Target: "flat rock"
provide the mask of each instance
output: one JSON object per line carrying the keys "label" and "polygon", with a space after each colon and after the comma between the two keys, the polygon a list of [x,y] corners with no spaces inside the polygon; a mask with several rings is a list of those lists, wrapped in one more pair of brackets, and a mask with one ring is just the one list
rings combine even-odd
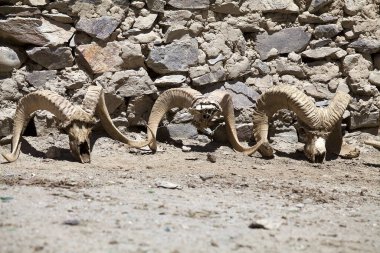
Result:
{"label": "flat rock", "polygon": [[144,57],[141,51],[141,46],[138,44],[134,44],[128,41],[122,41],[118,42],[109,42],[103,47],[98,44],[94,43],[86,45],[81,45],[76,48],[77,61],[84,65],[90,72],[94,74],[98,74],[111,71],[112,72],[128,69],[133,69],[144,66]]}
{"label": "flat rock", "polygon": [[327,24],[325,25],[319,25],[315,28],[314,32],[314,36],[317,38],[330,38],[334,37],[342,31],[343,31],[343,28],[341,26],[334,24]]}
{"label": "flat rock", "polygon": [[256,50],[260,55],[262,60],[266,60],[270,56],[270,52],[272,48],[277,49],[278,53],[281,54],[293,52],[298,52],[302,51],[306,47],[310,40],[312,34],[305,32],[305,28],[299,27],[297,28],[287,28],[280,31],[271,35],[266,34],[262,34],[257,36],[256,45]]}
{"label": "flat rock", "polygon": [[25,58],[21,52],[17,49],[9,47],[4,46],[0,46],[0,73],[9,72],[10,72],[14,69],[21,67],[21,66],[25,60]]}
{"label": "flat rock", "polygon": [[338,18],[337,16],[334,16],[328,13],[326,13],[319,15],[315,15],[308,12],[305,12],[298,16],[298,19],[300,23],[317,24],[322,24],[335,22],[339,19]]}
{"label": "flat rock", "polygon": [[151,29],[158,15],[156,14],[150,14],[146,16],[140,16],[135,19],[135,23],[133,24],[133,28],[141,29],[142,30]]}
{"label": "flat rock", "polygon": [[153,42],[161,42],[161,39],[158,33],[154,31],[151,31],[147,33],[142,33],[132,36],[131,35],[128,39],[132,42],[138,44],[147,44]]}
{"label": "flat rock", "polygon": [[61,45],[68,42],[73,35],[75,29],[69,25],[65,24],[54,23],[43,19],[29,18],[11,18],[4,20],[0,20],[0,38],[7,40],[10,40],[16,43],[23,44],[32,44],[40,46],[54,46]]}
{"label": "flat rock", "polygon": [[210,4],[210,0],[169,0],[168,3],[171,6],[178,9],[186,9],[193,10],[204,9],[208,9]]}
{"label": "flat rock", "polygon": [[157,92],[157,88],[155,87],[153,82],[144,68],[140,68],[137,70],[129,70],[119,71],[115,73],[106,73],[98,77],[93,81],[105,88],[107,93],[115,93],[122,97],[131,97],[151,94]]}
{"label": "flat rock", "polygon": [[110,37],[110,36],[118,26],[120,24],[120,20],[110,16],[102,16],[104,17],[94,18],[87,18],[81,17],[79,21],[77,23],[75,27],[78,31],[80,31],[84,32],[93,37],[102,40],[104,40]]}
{"label": "flat rock", "polygon": [[198,135],[198,132],[196,127],[191,123],[186,123],[184,124],[169,124],[159,130],[157,136],[160,136],[157,138],[163,139],[163,138],[167,139],[168,138],[176,140],[188,139],[193,138]]}
{"label": "flat rock", "polygon": [[321,85],[317,83],[312,84],[310,83],[306,83],[303,88],[305,93],[306,94],[314,98],[319,100],[324,99],[331,99],[333,96],[333,94],[329,91],[325,85]]}
{"label": "flat rock", "polygon": [[256,12],[260,11],[265,12],[270,12],[289,13],[298,13],[299,11],[299,7],[292,1],[294,0],[284,0],[280,1],[276,0],[248,0],[243,2],[240,9],[243,13],[250,12]]}
{"label": "flat rock", "polygon": [[162,19],[161,17],[160,24],[166,26],[170,26],[174,24],[178,25],[182,25],[184,26],[186,25],[188,20],[190,20],[192,16],[192,12],[191,12],[188,10],[169,10],[164,12]]}
{"label": "flat rock", "polygon": [[44,88],[46,83],[50,80],[55,79],[57,76],[57,71],[55,70],[45,70],[41,71],[35,71],[31,72],[26,75],[26,81],[32,86],[36,88]]}
{"label": "flat rock", "polygon": [[191,39],[187,40],[176,41],[170,44],[161,46],[155,46],[151,51],[146,62],[148,66],[152,69],[157,73],[164,74],[180,72],[187,72],[190,66],[196,65],[198,62],[198,44],[196,39]]}
{"label": "flat rock", "polygon": [[[320,48],[306,50],[301,53],[301,56],[304,57],[316,60],[326,58],[328,57],[337,58],[337,56],[342,56],[338,58],[340,58],[347,54],[345,51],[339,48],[322,47],[318,47]],[[338,51],[343,51],[342,53],[338,53]]]}
{"label": "flat rock", "polygon": [[239,81],[237,82],[225,82],[221,89],[227,91],[232,97],[233,102],[235,110],[236,109],[240,109],[248,107],[252,107],[255,105],[256,101],[260,95],[259,93],[258,93],[253,89],[245,84],[245,83]]}
{"label": "flat rock", "polygon": [[362,53],[366,53],[371,54],[376,53],[380,51],[380,40],[368,38],[359,38],[359,39],[349,44],[349,47],[353,48],[358,52]]}
{"label": "flat rock", "polygon": [[333,2],[333,0],[312,0],[309,6],[308,10],[310,13],[314,13],[318,11],[325,6]]}
{"label": "flat rock", "polygon": [[20,17],[24,17],[33,16],[37,14],[40,14],[41,12],[37,7],[33,7],[25,5],[21,5],[19,6],[0,6],[0,15],[2,15],[8,17],[16,16]]}
{"label": "flat rock", "polygon": [[220,68],[216,68],[209,70],[211,71],[207,73],[199,76],[192,79],[192,85],[197,86],[201,86],[213,83],[219,82],[225,80],[226,74],[225,69],[222,67],[218,67]]}
{"label": "flat rock", "polygon": [[69,24],[74,23],[74,20],[68,15],[60,13],[47,13],[42,15],[45,17],[56,21],[58,21],[57,22]]}
{"label": "flat rock", "polygon": [[156,79],[154,82],[155,86],[158,87],[177,87],[182,85],[186,80],[186,76],[182,75],[167,75],[169,76],[164,76]]}
{"label": "flat rock", "polygon": [[71,48],[67,47],[60,47],[56,48],[46,47],[35,47],[26,51],[30,59],[31,59],[40,65],[50,70],[59,69],[64,69],[62,68],[73,66],[74,60],[72,53]]}

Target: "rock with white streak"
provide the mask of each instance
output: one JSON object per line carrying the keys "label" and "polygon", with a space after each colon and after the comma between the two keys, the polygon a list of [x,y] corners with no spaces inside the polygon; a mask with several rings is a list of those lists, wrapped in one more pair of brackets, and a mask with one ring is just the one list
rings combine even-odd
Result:
{"label": "rock with white streak", "polygon": [[167,75],[169,76],[164,76],[156,79],[154,82],[155,86],[158,87],[177,87],[182,85],[186,80],[186,76],[182,75]]}
{"label": "rock with white streak", "polygon": [[13,41],[17,43],[24,44],[31,44],[41,46],[56,46],[61,45],[68,42],[73,35],[75,29],[69,25],[52,22],[43,19],[29,18],[12,18],[4,20],[0,20],[0,38],[9,41]]}

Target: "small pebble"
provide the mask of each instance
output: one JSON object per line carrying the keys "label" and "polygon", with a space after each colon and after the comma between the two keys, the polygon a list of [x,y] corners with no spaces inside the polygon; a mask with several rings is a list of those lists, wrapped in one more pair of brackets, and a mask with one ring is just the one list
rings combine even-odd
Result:
{"label": "small pebble", "polygon": [[207,156],[207,160],[211,162],[211,163],[215,163],[216,161],[216,156],[214,154],[208,153]]}

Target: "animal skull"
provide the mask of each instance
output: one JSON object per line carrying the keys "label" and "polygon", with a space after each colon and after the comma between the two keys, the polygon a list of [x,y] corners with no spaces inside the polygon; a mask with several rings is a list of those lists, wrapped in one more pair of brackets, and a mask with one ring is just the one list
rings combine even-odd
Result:
{"label": "animal skull", "polygon": [[90,163],[90,136],[93,125],[91,124],[86,123],[84,122],[76,121],[71,124],[67,131],[69,136],[69,140],[70,150],[73,156],[79,160],[83,163]]}
{"label": "animal skull", "polygon": [[326,154],[326,140],[329,134],[328,132],[311,131],[305,130],[306,138],[306,142],[304,148],[304,153],[307,158],[312,162],[321,163],[325,160]]}
{"label": "animal skull", "polygon": [[192,106],[189,110],[190,112],[193,116],[193,123],[197,128],[201,129],[205,129],[209,127],[215,119],[216,119],[221,115],[222,111],[220,105],[216,102],[211,101],[206,98],[202,98],[195,101]]}

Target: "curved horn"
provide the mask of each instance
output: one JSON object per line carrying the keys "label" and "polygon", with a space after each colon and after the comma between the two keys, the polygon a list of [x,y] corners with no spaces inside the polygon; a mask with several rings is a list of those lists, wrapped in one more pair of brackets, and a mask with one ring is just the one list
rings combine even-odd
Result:
{"label": "curved horn", "polygon": [[103,88],[100,86],[89,86],[82,103],[82,109],[87,113],[92,116],[95,114],[97,106],[101,96]]}
{"label": "curved horn", "polygon": [[333,129],[336,124],[341,120],[343,114],[351,99],[351,97],[349,94],[339,91],[338,91],[332,100],[327,108],[319,109],[320,116],[322,123],[321,127],[328,130]]}
{"label": "curved horn", "polygon": [[67,100],[63,97],[54,92],[46,90],[42,90],[31,93],[22,98],[18,104],[14,118],[13,134],[12,141],[12,150],[10,154],[1,154],[8,162],[12,162],[16,160],[20,153],[20,147],[21,149],[20,140],[21,136],[23,133],[32,113],[38,110],[46,110],[54,114],[57,118],[59,120],[63,122],[63,125],[69,125],[73,117],[72,116],[76,114],[78,108],[74,106]]}
{"label": "curved horn", "polygon": [[[131,140],[125,137],[117,128],[113,123],[106,106],[105,100],[104,93],[101,87],[100,88],[100,95],[98,104],[96,109],[97,115],[98,115],[103,126],[107,133],[113,138],[123,143],[130,145],[130,146],[139,148],[145,146],[149,144],[153,141],[154,138],[151,131],[149,127],[148,128],[148,136],[151,136],[147,139],[149,140],[141,141]],[[98,89],[93,88],[94,93],[98,91]]]}
{"label": "curved horn", "polygon": [[199,92],[190,88],[174,88],[165,91],[160,95],[154,104],[149,118],[148,125],[152,132],[148,132],[148,140],[154,139],[149,146],[154,153],[157,149],[157,143],[155,139],[157,132],[158,126],[160,122],[166,113],[172,108],[176,107],[183,108],[190,107],[193,101],[198,97],[203,95]]}
{"label": "curved horn", "polygon": [[240,144],[237,134],[235,123],[234,109],[231,95],[225,91],[217,90],[209,94],[208,98],[213,101],[217,101],[222,109],[222,113],[225,119],[226,127],[228,138],[231,144],[236,151],[246,154],[250,155],[256,152],[261,145],[265,141],[263,140],[258,141],[257,144],[252,147],[245,147]]}
{"label": "curved horn", "polygon": [[280,86],[276,86],[269,89],[258,99],[256,108],[253,114],[254,131],[253,130],[256,141],[264,140],[264,145],[259,150],[263,156],[273,156],[273,150],[270,146],[267,140],[269,125],[269,120],[279,109],[288,109],[295,112],[300,121],[312,128],[318,128],[321,124],[321,118],[315,105],[311,98],[310,98],[298,89],[292,86],[284,85]]}

